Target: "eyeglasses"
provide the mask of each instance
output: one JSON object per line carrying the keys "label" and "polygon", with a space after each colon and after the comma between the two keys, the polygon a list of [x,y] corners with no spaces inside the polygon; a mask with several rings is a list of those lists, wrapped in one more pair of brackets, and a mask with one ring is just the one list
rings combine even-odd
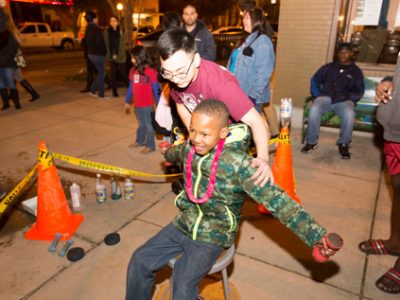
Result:
{"label": "eyeglasses", "polygon": [[194,60],[195,56],[194,54],[193,57],[189,66],[186,72],[183,72],[174,74],[171,72],[162,68],[161,67],[161,72],[160,72],[162,77],[171,81],[177,80],[185,80],[190,70]]}

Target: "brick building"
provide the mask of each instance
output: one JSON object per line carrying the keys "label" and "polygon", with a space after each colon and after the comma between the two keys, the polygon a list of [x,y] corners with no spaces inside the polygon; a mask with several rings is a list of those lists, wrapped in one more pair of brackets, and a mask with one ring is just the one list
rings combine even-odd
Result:
{"label": "brick building", "polygon": [[[336,44],[338,40],[355,42],[356,32],[362,33],[369,29],[375,30],[376,26],[355,26],[355,20],[356,14],[362,4],[367,2],[360,0],[280,0],[279,29],[273,97],[273,102],[277,105],[280,98],[291,97],[296,107],[302,107],[305,97],[309,96],[309,81],[314,72],[322,65],[331,61],[334,56]],[[382,58],[374,62],[356,62],[363,71],[365,76],[383,77],[394,72],[395,66],[392,59],[391,63],[382,63]],[[387,28],[383,31],[388,37],[397,34],[394,30],[398,28],[399,8],[399,0],[383,0],[371,2],[379,2],[389,5],[386,12]],[[380,46],[387,47],[387,37],[384,44]],[[391,47],[392,52],[399,49]]]}

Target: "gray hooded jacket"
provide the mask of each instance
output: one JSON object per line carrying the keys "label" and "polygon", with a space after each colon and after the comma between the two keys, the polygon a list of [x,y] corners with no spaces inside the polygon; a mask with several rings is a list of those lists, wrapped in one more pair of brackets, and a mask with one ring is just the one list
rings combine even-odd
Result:
{"label": "gray hooded jacket", "polygon": [[[384,128],[384,140],[400,143],[400,54],[397,60],[397,64],[394,78],[392,79],[393,85],[392,100],[385,104],[380,104],[377,111],[377,118],[379,122]],[[386,78],[383,80],[390,80],[390,78]]]}

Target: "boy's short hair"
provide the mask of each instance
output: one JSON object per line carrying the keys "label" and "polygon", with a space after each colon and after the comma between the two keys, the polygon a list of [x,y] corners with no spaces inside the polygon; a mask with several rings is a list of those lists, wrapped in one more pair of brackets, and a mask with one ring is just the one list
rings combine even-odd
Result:
{"label": "boy's short hair", "polygon": [[162,59],[165,60],[171,57],[175,53],[181,49],[187,53],[194,53],[196,50],[195,41],[193,37],[186,30],[179,28],[174,28],[165,31],[160,37],[158,43],[158,47],[159,53]]}
{"label": "boy's short hair", "polygon": [[227,106],[223,102],[213,99],[206,99],[199,103],[194,110],[193,113],[200,113],[211,117],[215,117],[220,121],[222,126],[228,126],[229,118],[230,115]]}

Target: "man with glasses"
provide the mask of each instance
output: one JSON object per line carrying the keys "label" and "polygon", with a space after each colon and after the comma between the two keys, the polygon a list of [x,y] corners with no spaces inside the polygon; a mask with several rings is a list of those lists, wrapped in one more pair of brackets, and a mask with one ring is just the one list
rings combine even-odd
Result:
{"label": "man with glasses", "polygon": [[241,89],[234,75],[223,67],[201,58],[196,51],[195,41],[193,37],[183,29],[172,29],[164,32],[161,36],[158,42],[158,47],[161,63],[161,76],[170,81],[171,92],[170,95],[177,105],[177,110],[186,128],[189,128],[192,113],[198,103],[206,99],[216,99],[225,103],[230,113],[231,121],[238,122],[240,121],[246,124],[251,128],[252,134],[257,150],[257,157],[253,161],[252,167],[258,167],[257,172],[253,176],[256,185],[264,186],[268,180],[273,180],[271,170],[268,164],[268,126],[254,107],[253,103]]}

